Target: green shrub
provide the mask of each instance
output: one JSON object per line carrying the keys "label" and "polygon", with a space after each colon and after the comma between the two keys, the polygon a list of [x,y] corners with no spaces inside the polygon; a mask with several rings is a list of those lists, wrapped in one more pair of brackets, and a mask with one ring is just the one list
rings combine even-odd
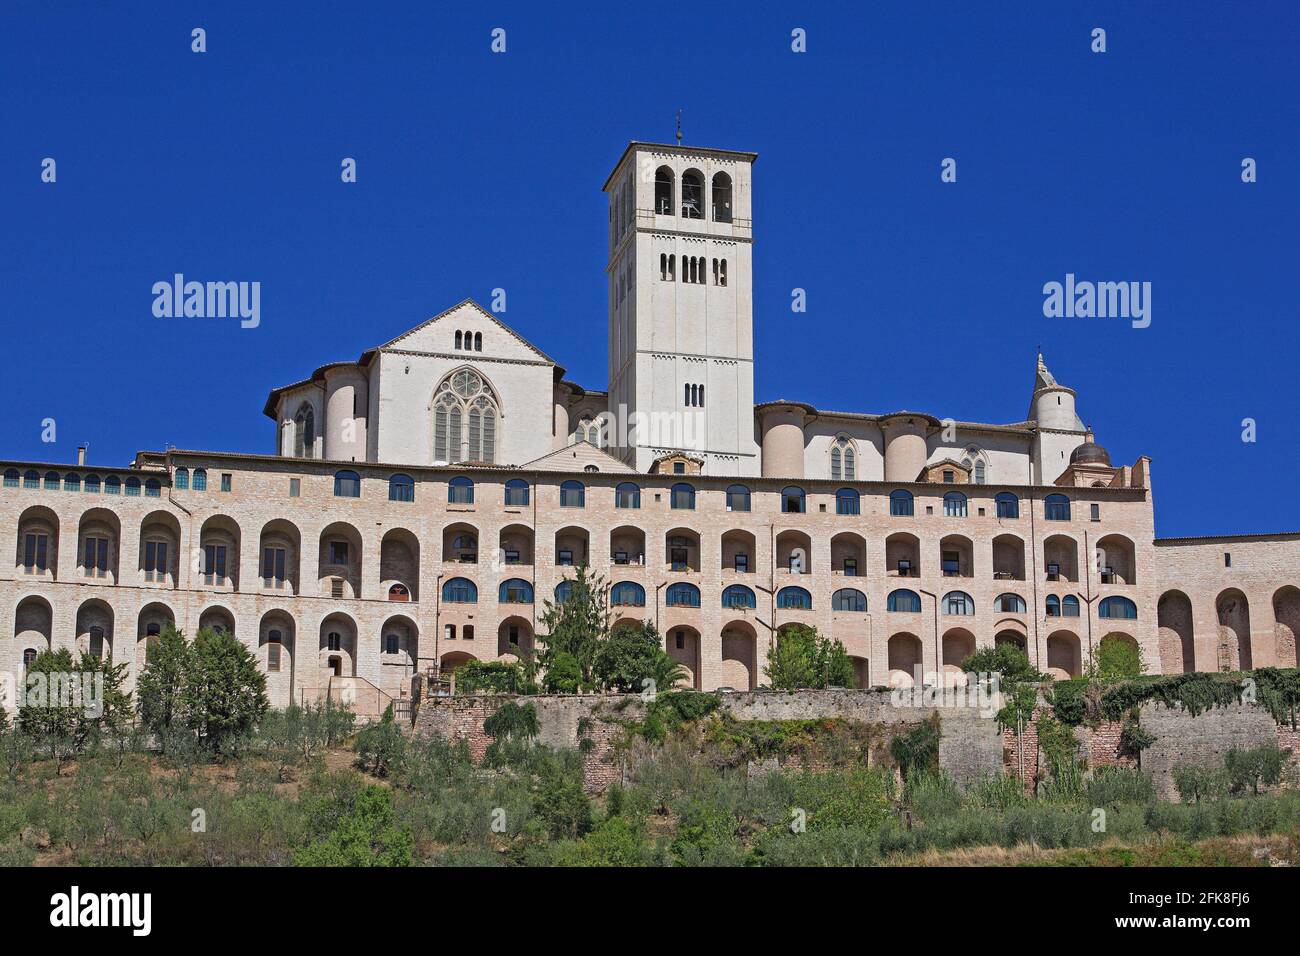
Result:
{"label": "green shrub", "polygon": [[542,752],[536,768],[536,781],[533,786],[532,813],[553,839],[580,837],[592,827],[592,814],[590,801],[584,791],[584,776],[581,762],[576,751]]}
{"label": "green shrub", "polygon": [[394,769],[400,769],[405,755],[407,739],[393,718],[393,707],[390,703],[380,721],[364,727],[357,735],[354,747],[357,754],[357,767],[380,777],[387,777]]}
{"label": "green shrub", "polygon": [[574,694],[585,686],[582,669],[576,657],[567,651],[558,651],[543,676],[543,688],[548,694]]}
{"label": "green shrub", "polygon": [[1001,675],[1005,682],[1037,682],[1043,677],[1032,667],[1028,655],[1021,649],[1010,643],[1002,643],[995,646],[983,648],[961,662],[961,668],[964,672],[977,674],[994,673]]}
{"label": "green shrub", "polygon": [[1262,785],[1276,786],[1281,780],[1290,751],[1271,745],[1265,745],[1260,747],[1244,750],[1233,748],[1226,753],[1225,764],[1232,791],[1239,794],[1249,788],[1252,793],[1258,794]]}
{"label": "green shrub", "polygon": [[907,803],[923,821],[958,813],[964,802],[964,798],[950,779],[940,771],[927,771],[915,769],[907,777],[904,795]]}
{"label": "green shrub", "polygon": [[768,650],[765,672],[770,687],[779,690],[793,690],[801,688],[824,688],[830,686],[853,688],[857,685],[853,665],[841,641],[822,637],[815,628],[802,625],[792,625],[781,630]]}
{"label": "green shrub", "polygon": [[1146,666],[1142,661],[1139,647],[1136,643],[1128,639],[1114,635],[1105,635],[1094,651],[1087,668],[1088,675],[1104,682],[1123,680],[1139,677],[1145,672]]}
{"label": "green shrub", "polygon": [[1157,741],[1155,735],[1142,727],[1136,716],[1131,716],[1123,723],[1118,748],[1118,753],[1124,756],[1136,758],[1140,761],[1140,753]]}
{"label": "green shrub", "polygon": [[1003,810],[1009,807],[1023,805],[1029,800],[1019,778],[1014,773],[998,773],[977,781],[968,791],[967,800],[970,805],[977,808],[996,810]]}
{"label": "green shrub", "polygon": [[1184,803],[1198,803],[1203,800],[1219,799],[1226,794],[1229,786],[1229,778],[1226,770],[1197,764],[1176,766],[1173,770],[1172,774],[1176,790]]}
{"label": "green shrub", "polygon": [[939,744],[940,735],[938,716],[932,718],[907,731],[895,736],[890,742],[890,753],[898,767],[904,780],[908,779],[914,771],[934,771],[938,769]]}
{"label": "green shrub", "polygon": [[410,832],[394,824],[392,800],[388,790],[373,784],[358,793],[347,808],[340,806],[331,826],[323,837],[301,848],[293,857],[296,866],[330,867],[411,866],[414,861],[414,843]]}
{"label": "green shrub", "polygon": [[1094,771],[1086,786],[1086,798],[1090,807],[1113,808],[1124,803],[1145,804],[1155,800],[1154,785],[1149,777],[1138,769],[1125,767],[1103,766]]}
{"label": "green shrub", "polygon": [[455,674],[455,688],[458,695],[486,691],[496,694],[536,694],[538,689],[536,684],[528,678],[524,667],[517,662],[503,661],[486,661],[470,660],[457,667]]}
{"label": "green shrub", "polygon": [[1085,679],[1073,679],[1054,682],[1045,696],[1052,708],[1053,717],[1062,724],[1069,726],[1078,726],[1086,721],[1088,714],[1088,701],[1089,681]]}
{"label": "green shrub", "polygon": [[594,679],[600,687],[625,693],[652,691],[656,693],[670,691],[685,679],[686,669],[671,659],[663,649],[663,641],[650,622],[646,621],[638,625],[622,625],[614,627],[609,635],[596,646],[592,670]]}
{"label": "green shrub", "polygon": [[835,867],[876,865],[880,857],[879,834],[875,828],[838,827],[798,834],[784,828],[768,831],[757,843],[752,857],[755,864],[772,867]]}

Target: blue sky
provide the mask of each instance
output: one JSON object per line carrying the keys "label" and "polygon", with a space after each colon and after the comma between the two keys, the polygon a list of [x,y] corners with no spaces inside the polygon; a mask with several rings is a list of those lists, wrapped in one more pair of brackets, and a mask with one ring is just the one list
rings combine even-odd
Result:
{"label": "blue sky", "polygon": [[[670,140],[680,106],[687,144],[754,150],[756,398],[793,397],[832,409],[882,412],[907,407],[964,420],[1015,422],[1027,414],[1036,345],[1118,463],[1151,455],[1161,536],[1300,529],[1300,498],[1275,480],[1297,474],[1297,301],[1300,12],[1294,3],[816,3],[495,4],[62,3],[6,1],[0,21],[0,275],[6,343],[0,361],[11,411],[0,424],[0,457],[70,462],[86,440],[92,463],[122,465],[139,449],[179,447],[271,452],[274,425],[260,414],[268,389],[384,341],[462,299],[508,290],[506,321],[593,388],[606,385],[604,179],[629,139]],[[153,317],[151,285],[178,272],[197,279],[261,281],[261,324]],[[1044,318],[1042,287],[1070,271],[1083,279],[1152,282],[1152,326],[1136,330],[1125,320]],[[358,183],[340,183],[341,158],[357,158]],[[1257,159],[1259,182],[1241,183],[1242,157]],[[40,183],[42,158],[57,159],[57,184]],[[206,28],[208,52],[190,52],[192,27]],[[492,28],[507,30],[507,53],[489,52]],[[808,312],[790,312],[792,288],[807,289]],[[1107,29],[1107,53],[1090,52],[1092,28]],[[957,183],[939,182],[944,157],[957,159]],[[806,29],[808,53],[790,51],[793,28]],[[58,442],[41,443],[44,418],[56,419]],[[1257,420],[1258,441],[1240,440],[1245,417]]]}

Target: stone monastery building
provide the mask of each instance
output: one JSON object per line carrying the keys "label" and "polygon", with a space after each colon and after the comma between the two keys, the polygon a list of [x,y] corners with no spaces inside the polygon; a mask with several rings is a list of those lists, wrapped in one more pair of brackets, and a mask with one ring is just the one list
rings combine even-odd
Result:
{"label": "stone monastery building", "polygon": [[546,600],[562,599],[575,565],[586,564],[608,579],[616,618],[653,622],[698,689],[757,687],[768,647],[781,627],[804,622],[845,643],[863,687],[951,672],[978,647],[1012,641],[1043,671],[1077,676],[1103,640],[1135,642],[1151,673],[1295,665],[1300,617],[1300,534],[1155,539],[1151,460],[1116,465],[1076,414],[1076,391],[1057,381],[1039,356],[1024,418],[1003,424],[944,421],[920,411],[841,412],[785,400],[754,404],[751,153],[631,142],[608,177],[608,392],[578,386],[554,360],[475,302],[463,301],[394,339],[270,391],[264,410],[276,427],[270,455],[191,451],[141,452],[130,469],[29,462],[1,462],[0,532],[14,544],[15,564],[0,572],[2,668],[18,675],[40,648],[69,646],[128,661],[133,685],[150,639],[165,626],[226,628],[257,651],[275,705],[341,693],[378,702],[403,694],[412,674],[528,652]]}

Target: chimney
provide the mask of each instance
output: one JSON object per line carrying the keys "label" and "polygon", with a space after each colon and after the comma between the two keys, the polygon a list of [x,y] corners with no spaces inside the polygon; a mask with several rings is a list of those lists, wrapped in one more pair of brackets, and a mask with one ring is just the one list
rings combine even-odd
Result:
{"label": "chimney", "polygon": [[84,444],[79,444],[77,451],[77,467],[85,467],[85,459],[87,446]]}

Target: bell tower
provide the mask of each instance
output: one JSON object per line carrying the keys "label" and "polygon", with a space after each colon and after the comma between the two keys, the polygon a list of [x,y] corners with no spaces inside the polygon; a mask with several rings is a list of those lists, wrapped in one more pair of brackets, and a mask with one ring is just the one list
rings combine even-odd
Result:
{"label": "bell tower", "polygon": [[603,187],[609,201],[608,265],[609,411],[620,434],[611,434],[610,449],[639,471],[647,471],[657,457],[680,450],[703,460],[705,474],[758,476],[761,467],[753,420],[752,257],[751,176],[755,153],[631,141]]}

